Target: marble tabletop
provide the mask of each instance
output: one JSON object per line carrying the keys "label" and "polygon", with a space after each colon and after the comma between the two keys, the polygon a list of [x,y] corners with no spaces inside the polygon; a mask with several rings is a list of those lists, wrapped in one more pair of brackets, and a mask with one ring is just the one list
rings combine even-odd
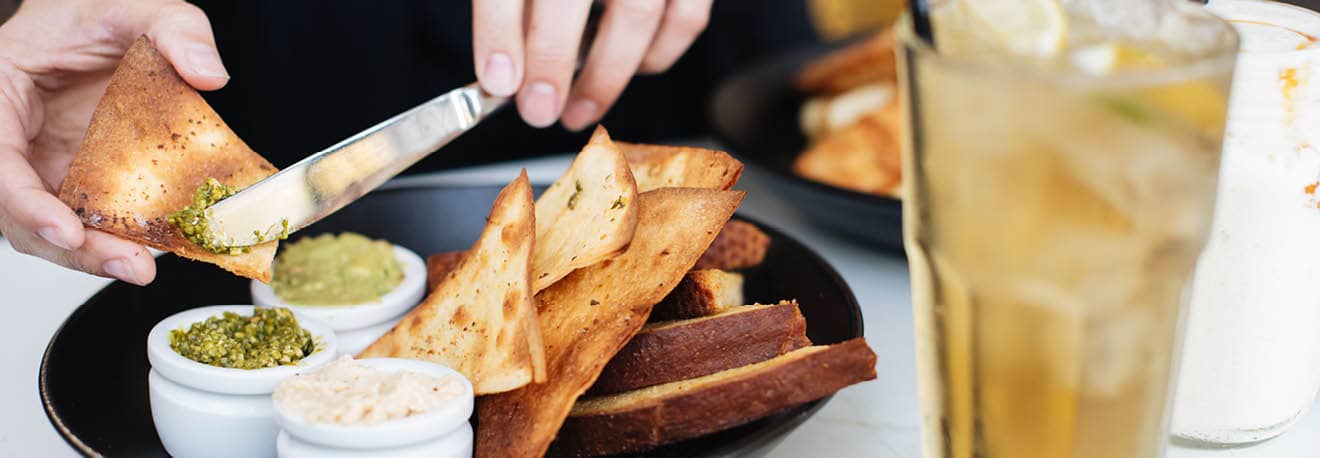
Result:
{"label": "marble tabletop", "polygon": [[[739,187],[749,192],[740,212],[774,226],[820,253],[849,282],[863,310],[867,340],[878,356],[878,379],[844,389],[815,415],[798,428],[771,454],[775,457],[829,456],[839,457],[916,458],[920,456],[911,310],[906,262],[902,258],[845,240],[810,224],[775,193],[763,175],[749,169]],[[17,253],[0,239],[0,301],[7,316],[0,324],[0,368],[0,413],[0,457],[76,456],[48,423],[39,400],[36,383],[40,359],[50,337],[67,315],[79,304],[109,281],[61,268]],[[1249,447],[1226,449],[1195,449],[1170,446],[1167,457],[1182,458],[1320,458],[1320,407],[1299,420],[1290,431],[1275,439]],[[557,156],[514,164],[501,164],[410,178],[404,180],[464,184],[502,184],[513,178],[518,167],[526,167],[534,183],[549,183],[566,167],[569,157]]]}

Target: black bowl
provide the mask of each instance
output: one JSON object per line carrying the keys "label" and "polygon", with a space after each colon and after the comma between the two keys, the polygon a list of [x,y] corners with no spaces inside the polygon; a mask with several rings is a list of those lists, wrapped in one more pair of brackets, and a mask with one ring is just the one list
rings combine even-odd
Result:
{"label": "black bowl", "polygon": [[795,159],[806,147],[807,139],[798,126],[799,110],[807,97],[793,86],[793,78],[806,63],[850,42],[811,45],[773,58],[735,74],[719,85],[710,107],[715,137],[747,164],[771,177],[773,188],[815,223],[872,246],[902,253],[902,208],[899,199],[851,191],[801,177],[792,170]]}
{"label": "black bowl", "polygon": [[[44,355],[39,375],[40,393],[46,413],[56,430],[78,451],[89,456],[167,456],[154,429],[147,397],[146,334],[158,321],[180,311],[210,304],[250,304],[248,281],[211,266],[168,255],[159,258],[157,281],[145,288],[117,282],[107,286],[74,311],[53,336]],[[418,187],[395,187],[373,193],[305,230],[305,234],[349,230],[392,241],[423,255],[468,248],[483,227],[489,207],[501,187]],[[808,323],[808,336],[818,344],[836,343],[862,335],[862,318],[856,300],[842,279],[826,262],[801,244],[768,227],[758,224],[773,239],[764,264],[745,272],[747,300],[769,303],[786,298],[798,298]],[[645,456],[762,456],[829,399],[797,406],[747,425],[653,450]]]}

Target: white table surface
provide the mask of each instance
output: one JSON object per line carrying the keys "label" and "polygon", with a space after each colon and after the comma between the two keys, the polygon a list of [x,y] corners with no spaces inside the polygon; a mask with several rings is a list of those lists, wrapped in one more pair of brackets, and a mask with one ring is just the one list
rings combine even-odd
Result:
{"label": "white table surface", "polygon": [[[920,454],[909,288],[905,260],[844,240],[810,225],[771,189],[764,177],[749,169],[739,187],[749,192],[740,212],[775,226],[811,247],[832,264],[850,284],[863,309],[867,341],[878,355],[878,379],[844,389],[813,417],[794,431],[773,453],[773,457],[890,457],[917,458]],[[0,308],[7,316],[0,321],[0,376],[0,457],[39,457],[76,455],[48,423],[40,403],[36,384],[40,359],[50,337],[70,311],[109,281],[68,270],[14,252],[6,242],[0,241]],[[1246,448],[1208,450],[1169,447],[1169,458],[1320,458],[1320,408],[1316,408],[1279,438]],[[566,156],[510,164],[489,166],[432,176],[408,178],[414,180],[480,184],[503,183],[512,179],[518,166],[528,167],[533,182],[549,183],[567,166]]]}

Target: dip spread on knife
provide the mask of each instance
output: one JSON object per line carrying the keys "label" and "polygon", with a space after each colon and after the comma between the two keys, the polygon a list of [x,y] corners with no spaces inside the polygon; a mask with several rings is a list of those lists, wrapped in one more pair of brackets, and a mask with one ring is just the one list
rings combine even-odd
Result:
{"label": "dip spread on knife", "polygon": [[297,305],[356,305],[378,300],[401,284],[403,280],[403,269],[395,254],[393,245],[383,240],[374,240],[359,234],[346,232],[338,235],[328,234],[305,238],[287,245],[275,260],[272,287],[276,295],[286,303]]}
{"label": "dip spread on knife", "polygon": [[[185,238],[200,247],[217,254],[226,254],[235,255],[249,252],[251,247],[243,246],[226,246],[209,228],[206,212],[208,208],[220,201],[237,193],[235,188],[224,184],[213,178],[209,178],[194,192],[193,201],[188,206],[167,216],[168,221],[179,229]],[[288,234],[288,224],[286,219],[283,223],[283,230],[277,239],[281,240],[287,239]],[[259,237],[259,242],[265,242]]]}
{"label": "dip spread on knife", "polygon": [[310,332],[300,326],[290,310],[282,308],[263,308],[257,307],[251,316],[244,316],[230,311],[193,324],[186,329],[171,330],[169,337],[170,347],[184,357],[205,364],[221,367],[241,369],[256,369],[295,364],[315,351],[315,345]]}

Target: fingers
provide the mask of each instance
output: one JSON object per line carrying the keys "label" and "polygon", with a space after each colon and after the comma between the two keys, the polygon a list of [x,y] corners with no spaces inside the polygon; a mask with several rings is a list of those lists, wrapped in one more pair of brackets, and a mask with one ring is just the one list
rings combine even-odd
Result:
{"label": "fingers", "polygon": [[533,2],[526,42],[525,73],[524,84],[517,97],[519,112],[528,124],[537,127],[547,127],[558,119],[563,108],[576,63],[579,46],[591,4],[590,0],[538,0]]}
{"label": "fingers", "polygon": [[658,32],[639,68],[642,73],[658,73],[666,70],[675,63],[705,28],[709,19],[712,0],[670,0]]}
{"label": "fingers", "polygon": [[475,0],[473,6],[473,34],[475,67],[478,79],[483,89],[492,94],[500,96],[509,96],[519,89],[522,81],[523,41],[523,0]]}
{"label": "fingers", "polygon": [[7,225],[5,234],[27,233],[37,235],[50,245],[63,249],[76,249],[84,243],[83,224],[69,208],[47,191],[38,175],[18,152],[11,148],[3,148],[0,152],[0,217]]}
{"label": "fingers", "polygon": [[[87,230],[84,244],[76,249],[68,250],[57,247],[35,237],[30,233],[12,231],[7,227],[2,227],[4,232],[15,250],[51,261],[62,266],[100,276],[114,278],[138,285],[145,285],[153,281],[156,273],[154,259],[145,248],[132,242],[95,230]],[[0,220],[0,225],[7,224]]]}
{"label": "fingers", "polygon": [[638,68],[660,24],[665,7],[665,0],[615,0],[609,4],[601,21],[599,29],[585,64],[574,85],[562,117],[562,124],[570,130],[581,130],[599,119],[606,108],[613,104]]}
{"label": "fingers", "polygon": [[45,189],[40,179],[19,153],[14,148],[0,148],[0,230],[18,252],[40,257],[67,267],[102,276],[109,276],[140,285],[148,283],[155,277],[154,260],[146,249],[136,244],[93,230],[84,230],[82,223],[70,209]]}
{"label": "fingers", "polygon": [[179,1],[170,1],[155,10],[142,33],[146,33],[158,49],[174,66],[184,80],[199,90],[212,90],[221,88],[228,82],[229,76],[221,61],[216,46],[209,20],[199,7]]}

